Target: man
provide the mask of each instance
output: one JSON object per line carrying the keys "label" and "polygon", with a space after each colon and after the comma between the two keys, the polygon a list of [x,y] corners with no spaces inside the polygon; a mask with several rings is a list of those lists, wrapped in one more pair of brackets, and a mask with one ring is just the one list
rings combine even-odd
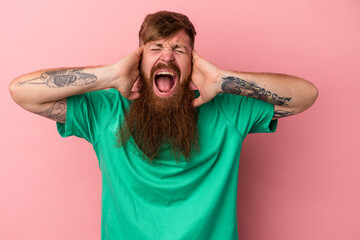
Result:
{"label": "man", "polygon": [[108,66],[62,69],[42,70],[18,77],[10,85],[10,91],[14,100],[25,109],[56,121],[59,132],[63,137],[73,135],[84,138],[92,144],[98,158],[102,176],[102,239],[237,239],[236,207],[238,166],[242,142],[248,133],[275,131],[277,119],[299,113],[310,107],[317,98],[317,89],[309,82],[299,78],[282,74],[262,73],[246,73],[222,70],[200,57],[194,50],[195,29],[187,17],[181,14],[163,11],[146,16],[139,33],[139,48],[116,63]]}

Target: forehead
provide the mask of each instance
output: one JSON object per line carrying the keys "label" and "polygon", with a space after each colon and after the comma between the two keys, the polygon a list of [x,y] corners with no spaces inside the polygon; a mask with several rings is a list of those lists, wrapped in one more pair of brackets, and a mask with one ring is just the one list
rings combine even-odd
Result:
{"label": "forehead", "polygon": [[146,44],[144,45],[160,45],[164,46],[166,45],[175,46],[173,45],[182,46],[190,49],[190,40],[189,36],[184,32],[186,31],[181,30],[170,37],[156,40],[149,42]]}

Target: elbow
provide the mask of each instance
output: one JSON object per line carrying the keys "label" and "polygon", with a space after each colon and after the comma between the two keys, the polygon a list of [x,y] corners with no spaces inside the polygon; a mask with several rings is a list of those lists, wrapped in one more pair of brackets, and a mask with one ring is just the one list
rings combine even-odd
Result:
{"label": "elbow", "polygon": [[34,113],[38,112],[39,106],[43,105],[43,103],[39,102],[37,99],[40,94],[32,88],[30,88],[20,83],[24,80],[22,76],[16,78],[11,82],[10,83],[8,87],[9,91],[10,94],[15,103],[16,103],[21,107],[26,110]]}
{"label": "elbow", "polygon": [[311,87],[310,86],[311,90],[308,92],[310,92],[311,104],[310,106],[314,104],[314,103],[317,99],[319,94],[319,91],[314,84],[310,83]]}
{"label": "elbow", "polygon": [[9,84],[9,91],[12,98],[17,104],[24,108],[27,104],[27,89],[22,87],[19,83],[19,78],[20,77],[16,78]]}
{"label": "elbow", "polygon": [[304,88],[303,103],[303,107],[302,107],[300,112],[304,111],[311,107],[315,102],[317,99],[319,94],[319,90],[317,89],[315,85],[310,82],[307,82],[307,86],[306,91]]}
{"label": "elbow", "polygon": [[15,102],[19,104],[20,101],[18,92],[17,79],[14,79],[9,85],[9,91],[12,98]]}
{"label": "elbow", "polygon": [[299,113],[304,111],[308,109],[314,104],[317,99],[319,94],[319,90],[317,89],[315,85],[310,82],[305,80],[305,82],[303,82],[302,86],[298,88],[297,92],[301,93],[298,98],[296,106],[295,105],[293,109],[294,109],[296,113]]}

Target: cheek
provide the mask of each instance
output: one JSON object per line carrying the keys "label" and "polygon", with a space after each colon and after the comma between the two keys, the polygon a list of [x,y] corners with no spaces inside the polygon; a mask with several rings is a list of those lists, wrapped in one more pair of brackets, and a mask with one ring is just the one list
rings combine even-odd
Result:
{"label": "cheek", "polygon": [[182,70],[183,74],[183,77],[186,78],[191,74],[192,66],[191,62],[186,62],[184,65],[183,70],[182,68],[183,72]]}
{"label": "cheek", "polygon": [[149,59],[143,58],[141,60],[140,66],[140,70],[148,77],[150,74],[152,66],[151,63],[147,60]]}

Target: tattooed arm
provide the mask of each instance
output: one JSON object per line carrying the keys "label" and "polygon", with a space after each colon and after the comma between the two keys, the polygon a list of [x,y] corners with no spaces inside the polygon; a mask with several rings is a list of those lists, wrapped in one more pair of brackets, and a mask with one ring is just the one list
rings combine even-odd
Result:
{"label": "tattooed arm", "polygon": [[246,96],[255,98],[274,104],[274,118],[280,118],[293,115],[302,112],[311,106],[317,98],[317,90],[310,82],[293,76],[281,74],[269,73],[240,73],[228,71],[224,71],[221,76],[221,92]]}
{"label": "tattooed arm", "polygon": [[226,93],[251,97],[274,104],[274,118],[280,118],[296,114],[305,110],[311,106],[317,98],[318,92],[315,86],[309,82],[303,79],[289,75],[272,73],[249,73],[229,71],[225,71],[218,68],[199,56],[194,51],[193,56],[193,68],[192,79],[193,83],[200,92],[200,97],[194,100],[193,105],[198,106],[209,101],[219,93]]}
{"label": "tattooed arm", "polygon": [[141,47],[134,52],[126,56],[116,63],[111,65],[93,67],[75,68],[69,68],[42,70],[20,76],[13,80],[10,84],[9,89],[12,97],[20,106],[29,111],[59,122],[65,123],[66,119],[67,103],[66,99],[67,97],[92,91],[109,88],[117,88],[123,96],[129,99],[135,99],[140,95],[136,92],[132,92],[132,88],[139,74],[138,67],[139,61],[141,57],[142,49]]}

